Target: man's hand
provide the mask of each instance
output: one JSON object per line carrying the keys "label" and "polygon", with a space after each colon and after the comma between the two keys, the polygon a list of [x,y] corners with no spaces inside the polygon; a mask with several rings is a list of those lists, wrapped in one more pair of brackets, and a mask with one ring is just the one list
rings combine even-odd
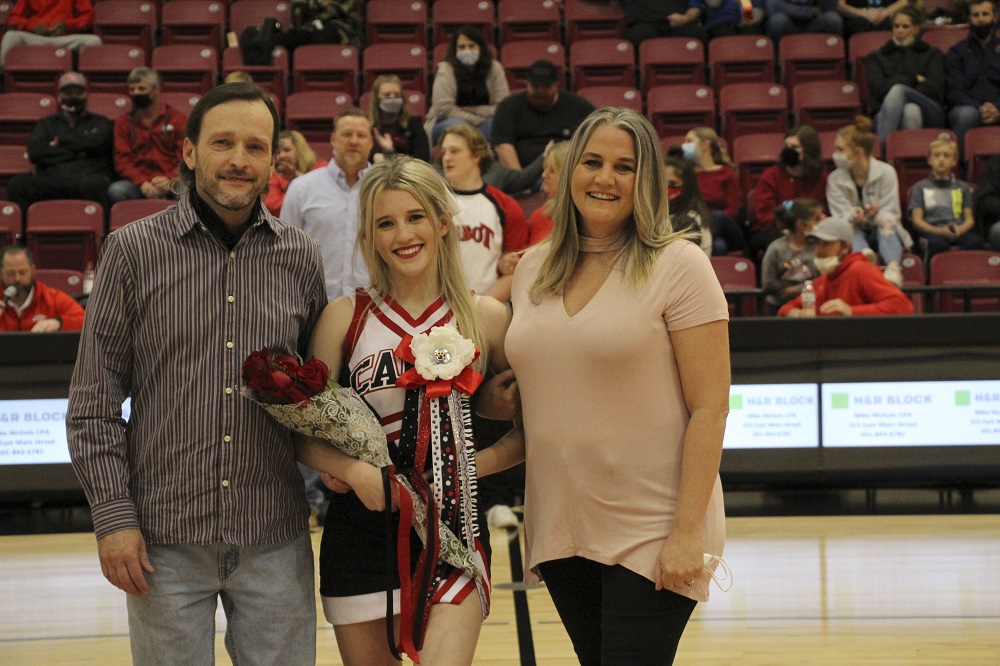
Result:
{"label": "man's hand", "polygon": [[50,33],[51,36],[62,36],[66,34],[66,25],[64,21],[59,21],[51,26]]}
{"label": "man's hand", "polygon": [[853,312],[850,306],[840,298],[826,301],[819,307],[819,312],[826,315],[832,315],[851,316]]}
{"label": "man's hand", "polygon": [[163,175],[153,177],[150,181],[149,181],[156,190],[160,198],[166,197],[169,192],[170,186],[170,179]]}
{"label": "man's hand", "polygon": [[53,332],[61,329],[61,322],[57,319],[52,318],[50,319],[45,319],[38,322],[32,327],[31,332]]}
{"label": "man's hand", "polygon": [[674,13],[667,16],[667,19],[671,27],[677,27],[685,25],[687,21],[685,14],[678,13]]}
{"label": "man's hand", "polygon": [[145,181],[140,186],[140,190],[143,196],[148,199],[154,199],[159,198],[159,192],[155,185],[149,181]]}
{"label": "man's hand", "polygon": [[149,560],[141,531],[137,529],[128,529],[110,533],[97,541],[99,558],[104,576],[114,586],[138,598],[150,591],[142,572],[154,573],[154,569]]}
{"label": "man's hand", "polygon": [[994,104],[987,102],[980,106],[979,110],[982,122],[985,124],[993,124],[1000,120],[1000,111]]}

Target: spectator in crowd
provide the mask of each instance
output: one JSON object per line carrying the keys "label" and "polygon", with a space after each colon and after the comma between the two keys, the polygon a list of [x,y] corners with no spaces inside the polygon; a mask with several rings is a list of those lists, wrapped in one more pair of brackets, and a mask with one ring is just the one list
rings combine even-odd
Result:
{"label": "spectator in crowd", "polygon": [[114,136],[114,168],[124,179],[112,183],[108,190],[108,198],[111,204],[124,200],[145,198],[152,199],[177,198],[171,188],[172,181],[176,179],[182,155],[184,133],[187,117],[161,100],[159,93],[159,77],[155,71],[147,67],[137,67],[127,76],[127,85],[133,108],[130,112],[116,118],[113,124]]}
{"label": "spectator in crowd", "polygon": [[838,0],[766,0],[765,32],[777,46],[781,38],[787,35],[803,33],[821,33],[843,35],[843,19],[837,11]]}
{"label": "spectator in crowd", "polygon": [[812,126],[804,125],[792,129],[787,133],[778,163],[765,169],[757,182],[754,200],[754,210],[748,225],[750,236],[748,242],[751,256],[755,258],[761,256],[772,242],[783,235],[783,225],[780,220],[775,219],[774,212],[783,202],[798,199],[810,199],[816,201],[826,210],[826,187],[828,172],[821,155],[821,146],[818,134]]}
{"label": "spectator in crowd", "polygon": [[275,216],[279,216],[289,184],[298,177],[308,172],[328,165],[328,161],[319,159],[302,134],[295,130],[279,132],[279,142],[274,165],[268,184],[268,190],[262,200],[264,206]]}
{"label": "spectator in crowd", "polygon": [[854,227],[854,250],[865,252],[869,259],[875,259],[871,247],[875,246],[885,265],[885,278],[897,286],[902,284],[900,261],[904,248],[912,246],[912,239],[902,225],[897,174],[892,166],[871,156],[875,139],[870,118],[858,116],[854,125],[844,127],[837,132],[833,157],[836,167],[827,180],[827,200],[831,215],[848,220]]}
{"label": "spectator in crowd", "polygon": [[743,205],[739,182],[728,153],[721,145],[717,134],[712,128],[699,127],[689,131],[682,146],[684,157],[693,164],[702,196],[712,214],[713,254],[724,255],[733,251],[746,252],[746,243],[742,230],[737,222]]}
{"label": "spectator in crowd", "polygon": [[938,139],[930,142],[928,162],[933,170],[930,176],[915,183],[912,188],[909,208],[912,221],[918,235],[927,241],[927,258],[956,246],[959,249],[980,249],[983,245],[982,237],[973,232],[974,223],[972,189],[969,184],[955,177],[954,170],[958,162],[958,148],[956,143],[949,139]]}
{"label": "spectator in crowd", "polygon": [[431,105],[423,128],[436,145],[446,127],[464,123],[474,125],[490,140],[492,133],[493,121],[497,105],[510,94],[505,71],[499,61],[493,58],[488,43],[479,30],[471,26],[462,26],[451,36],[444,61],[438,64],[431,96]]}
{"label": "spectator in crowd", "polygon": [[366,286],[370,280],[360,253],[354,251],[358,232],[358,198],[361,178],[369,165],[368,158],[373,146],[372,127],[367,115],[359,109],[352,107],[338,113],[334,120],[334,127],[331,137],[333,160],[326,167],[306,173],[294,179],[288,187],[279,217],[284,223],[303,230],[320,244],[326,278],[327,297],[332,300],[342,295],[352,295],[357,287]]}
{"label": "spectator in crowd", "polygon": [[896,11],[892,18],[892,37],[879,49],[865,57],[865,70],[871,110],[877,112],[874,118],[876,132],[883,146],[890,132],[900,129],[944,126],[946,119],[942,104],[945,86],[944,57],[940,50],[926,43],[920,36],[922,14],[915,6],[907,4]]}
{"label": "spectator in crowd", "polygon": [[[259,205],[277,147],[278,117],[268,95],[254,85],[228,84],[208,91],[193,109],[187,125],[181,179],[188,190],[176,206],[122,228],[107,238],[89,304],[70,390],[66,421],[70,456],[91,507],[101,569],[110,584],[125,592],[133,663],[206,664],[214,660],[216,615],[220,602],[228,619],[224,643],[234,664],[314,664],[316,613],[313,552],[307,526],[308,514],[291,434],[240,393],[242,359],[261,347],[301,354],[326,302],[319,248],[304,234],[279,222]],[[131,397],[131,414],[126,428],[120,406]]]}
{"label": "spectator in crowd", "polygon": [[10,48],[21,45],[44,45],[63,46],[75,52],[84,47],[102,44],[100,38],[89,33],[93,20],[93,8],[90,0],[16,0],[7,19],[8,28],[0,41],[0,70],[4,65],[6,55]]}
{"label": "spectator in crowd", "polygon": [[910,2],[909,0],[850,0],[838,0],[837,10],[844,16],[844,34],[846,38],[858,33],[873,31],[890,30],[892,17],[897,10]]}
{"label": "spectator in crowd", "polygon": [[[554,198],[558,191],[559,180],[568,152],[569,142],[561,142],[553,145],[545,155],[542,176],[541,192],[547,197],[542,206],[535,210],[528,220],[529,234],[529,246],[535,245],[547,238],[551,231],[553,223],[553,216]],[[501,273],[512,274],[514,270],[503,271],[504,256],[501,261]]]}
{"label": "spectator in crowd", "polygon": [[579,95],[559,88],[559,71],[552,62],[543,59],[534,62],[529,69],[526,90],[509,96],[498,105],[494,123],[492,140],[499,162],[512,169],[522,169],[543,154],[545,147],[552,141],[567,141],[579,125],[594,109],[593,104]]}
{"label": "spectator in crowd", "polygon": [[461,234],[459,247],[467,282],[477,294],[491,296],[504,303],[510,299],[512,275],[501,276],[498,270],[498,261],[503,253],[520,251],[528,246],[528,228],[520,205],[511,197],[484,182],[483,177],[492,159],[485,136],[476,128],[466,123],[446,128],[439,144],[441,163],[445,177],[453,189],[458,202],[459,213],[455,216],[454,223]]}
{"label": "spectator in crowd", "polygon": [[430,162],[430,148],[426,132],[420,120],[411,116],[404,94],[401,80],[397,75],[387,74],[376,77],[372,88],[368,116],[373,128],[374,144],[371,160],[376,159],[376,155],[387,157],[397,154],[409,155],[427,162]]}
{"label": "spectator in crowd", "polygon": [[665,161],[665,173],[668,189],[669,212],[671,224],[674,231],[687,231],[695,235],[693,239],[707,255],[711,256],[713,247],[712,220],[711,212],[703,199],[696,174],[693,166],[675,146],[668,151]]}
{"label": "spectator in crowd", "polygon": [[[851,251],[854,232],[851,222],[842,217],[830,217],[821,221],[808,235],[816,240],[814,264],[821,274],[813,283],[816,298],[815,309],[816,316],[834,316],[908,314],[913,313],[913,304],[899,288],[887,281],[879,270],[861,253]],[[779,316],[803,317],[801,293],[793,299],[785,303],[778,312]]]}
{"label": "spectator in crowd", "polygon": [[785,232],[768,246],[761,265],[761,286],[765,293],[769,314],[775,314],[783,304],[799,295],[806,280],[815,280],[819,274],[813,261],[815,254],[814,241],[806,235],[824,218],[823,208],[818,202],[810,199],[797,199],[783,202],[774,212],[774,219],[782,224]]}
{"label": "spectator in crowd", "polygon": [[960,149],[964,149],[964,136],[968,130],[981,125],[993,125],[1000,122],[1000,43],[996,35],[996,7],[991,0],[973,0],[969,5],[969,38],[953,45],[948,51],[945,61],[947,100],[950,108],[948,116],[951,128],[955,131]]}
{"label": "spectator in crowd", "polygon": [[244,71],[237,70],[229,73],[224,77],[224,83],[244,83],[256,85],[256,83],[251,75]]}
{"label": "spectator in crowd", "polygon": [[4,290],[2,308],[0,312],[0,332],[27,332],[78,331],[83,327],[84,310],[70,295],[37,281],[34,257],[30,250],[21,246],[11,245],[0,250],[0,273]]}
{"label": "spectator in crowd", "polygon": [[7,196],[25,212],[33,202],[57,199],[83,199],[99,202],[107,209],[107,190],[113,178],[112,155],[113,124],[107,117],[87,112],[87,83],[83,74],[68,72],[60,76],[57,87],[60,110],[39,120],[31,133],[28,144],[28,156],[35,169],[35,173],[15,176],[7,183]]}
{"label": "spectator in crowd", "polygon": [[708,40],[721,36],[729,36],[751,32],[759,33],[759,26],[763,19],[764,11],[760,8],[752,8],[745,10],[740,0],[701,0],[702,23]]}
{"label": "spectator in crowd", "polygon": [[979,181],[976,185],[974,200],[974,208],[975,216],[986,231],[989,248],[1000,252],[1000,155],[993,155],[987,162]]}
{"label": "spectator in crowd", "polygon": [[643,40],[658,37],[687,37],[705,40],[707,35],[699,21],[701,13],[701,0],[625,0],[623,7],[626,32],[625,36],[637,50]]}

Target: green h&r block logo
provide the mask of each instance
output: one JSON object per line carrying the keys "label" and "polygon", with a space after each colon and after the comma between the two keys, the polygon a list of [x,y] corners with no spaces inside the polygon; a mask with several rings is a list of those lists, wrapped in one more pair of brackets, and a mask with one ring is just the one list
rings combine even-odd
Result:
{"label": "green h&r block logo", "polygon": [[729,398],[729,406],[730,410],[739,410],[743,408],[743,399],[742,394],[732,394]]}
{"label": "green h&r block logo", "polygon": [[955,391],[955,406],[971,406],[971,398],[970,391],[964,390],[966,391]]}
{"label": "green h&r block logo", "polygon": [[834,393],[831,397],[831,407],[834,409],[849,409],[849,394],[845,393]]}

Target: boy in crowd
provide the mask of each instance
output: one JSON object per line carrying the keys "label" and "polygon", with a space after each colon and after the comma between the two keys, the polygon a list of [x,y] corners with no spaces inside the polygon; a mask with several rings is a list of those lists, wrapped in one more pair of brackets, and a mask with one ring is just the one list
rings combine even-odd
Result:
{"label": "boy in crowd", "polygon": [[958,145],[950,139],[938,139],[930,142],[928,162],[932,169],[930,176],[917,182],[912,188],[909,206],[910,214],[916,231],[927,243],[926,259],[953,246],[963,249],[980,249],[983,245],[982,239],[972,231],[974,223],[972,189],[969,184],[955,177],[953,172],[958,160]]}

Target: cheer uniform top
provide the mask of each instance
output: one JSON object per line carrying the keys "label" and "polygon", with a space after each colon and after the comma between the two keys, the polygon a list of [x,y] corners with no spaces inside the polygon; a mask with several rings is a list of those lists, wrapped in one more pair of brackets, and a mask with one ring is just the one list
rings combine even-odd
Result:
{"label": "cheer uniform top", "polygon": [[513,198],[490,185],[484,185],[481,189],[469,191],[454,190],[461,211],[455,218],[455,225],[460,231],[460,252],[465,275],[470,288],[477,294],[485,294],[498,279],[497,262],[503,253],[522,250],[528,247],[529,232],[523,211],[520,206]]}
{"label": "cheer uniform top", "polygon": [[[384,300],[375,293],[358,288],[354,296],[354,318],[344,341],[341,385],[353,387],[380,420],[388,442],[390,457],[398,470],[416,466],[418,472],[431,469],[439,517],[465,545],[472,545],[482,578],[477,582],[466,572],[439,561],[434,573],[434,603],[460,604],[474,590],[480,595],[484,618],[488,612],[490,589],[487,553],[479,539],[480,527],[475,502],[475,471],[470,459],[471,450],[451,434],[461,429],[445,414],[432,412],[431,429],[440,440],[441,447],[429,446],[426,460],[414,466],[418,420],[422,391],[398,388],[395,380],[407,370],[405,362],[393,354],[405,335],[415,336],[450,322],[453,314],[442,296],[415,319],[387,295]],[[332,495],[320,550],[320,591],[327,620],[333,625],[352,624],[386,617],[387,563],[384,513],[367,510],[354,492]],[[410,562],[416,562],[422,543],[411,529]],[[393,573],[395,613],[400,609],[398,575]],[[393,516],[397,527],[399,518],[397,511]]]}

